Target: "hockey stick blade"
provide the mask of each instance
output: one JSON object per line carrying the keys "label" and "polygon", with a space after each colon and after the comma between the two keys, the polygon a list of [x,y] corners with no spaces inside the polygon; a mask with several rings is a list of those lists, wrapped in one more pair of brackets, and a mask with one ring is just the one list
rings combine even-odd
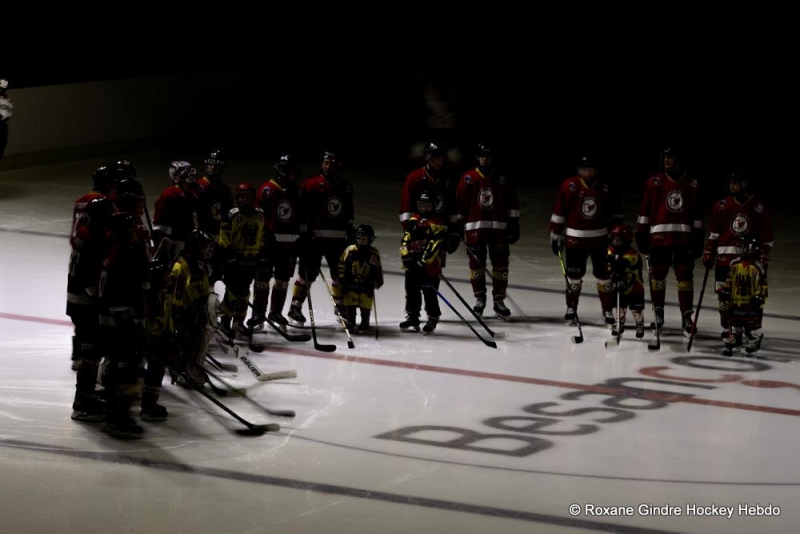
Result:
{"label": "hockey stick blade", "polygon": [[265,382],[283,379],[288,379],[297,378],[297,374],[296,370],[288,370],[284,371],[281,371],[269,373],[263,373],[256,379],[261,382]]}
{"label": "hockey stick blade", "polygon": [[283,337],[287,340],[293,342],[306,342],[311,340],[311,335],[305,333],[293,334],[285,331],[278,325],[274,323],[268,319],[266,319],[266,322]]}
{"label": "hockey stick blade", "polygon": [[280,431],[280,425],[272,423],[273,424],[253,425],[247,428],[241,429],[236,429],[235,432],[236,434],[244,436],[261,436],[267,432],[275,432]]}
{"label": "hockey stick blade", "polygon": [[583,336],[581,335],[579,336],[573,336],[571,337],[571,341],[576,344],[582,343],[584,340]]}
{"label": "hockey stick blade", "polygon": [[207,353],[206,358],[212,365],[216,367],[220,370],[230,372],[238,372],[238,366],[231,364],[221,362]]}

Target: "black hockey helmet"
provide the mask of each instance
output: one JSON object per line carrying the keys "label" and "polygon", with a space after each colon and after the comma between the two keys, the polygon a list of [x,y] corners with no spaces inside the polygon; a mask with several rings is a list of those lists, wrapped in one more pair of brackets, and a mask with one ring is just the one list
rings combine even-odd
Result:
{"label": "black hockey helmet", "polygon": [[109,220],[109,227],[111,231],[111,237],[117,244],[124,245],[132,245],[137,239],[137,219],[132,213],[120,211],[113,214]]}
{"label": "black hockey helmet", "polygon": [[481,142],[476,145],[476,157],[487,156],[494,156],[494,150],[491,144],[485,142]]}
{"label": "black hockey helmet", "polygon": [[371,225],[361,224],[355,229],[354,236],[355,244],[359,247],[367,246],[371,245],[375,238],[375,233],[373,228]]}
{"label": "black hockey helmet", "polygon": [[578,168],[591,168],[597,170],[598,168],[598,164],[596,158],[590,155],[584,155],[578,158],[577,165]]}
{"label": "black hockey helmet", "polygon": [[101,166],[94,170],[92,177],[94,190],[107,194],[113,189],[114,181],[110,168],[107,166]]}
{"label": "black hockey helmet", "polygon": [[299,174],[299,166],[294,157],[289,154],[282,154],[273,165],[273,167],[277,172],[278,177],[286,177],[293,171]]}
{"label": "black hockey helmet", "polygon": [[420,214],[425,215],[431,214],[434,210],[435,205],[435,201],[434,197],[428,190],[421,192],[417,199],[417,206]]}
{"label": "black hockey helmet", "polygon": [[132,213],[136,213],[143,208],[144,198],[144,193],[141,183],[134,179],[128,178],[117,182],[109,195],[119,211]]}
{"label": "black hockey helmet", "polygon": [[435,157],[442,157],[446,156],[447,151],[443,145],[439,143],[430,142],[426,144],[424,151],[425,160],[428,161]]}
{"label": "black hockey helmet", "polygon": [[204,163],[206,167],[211,166],[217,166],[221,169],[225,168],[227,164],[226,156],[224,150],[220,149],[216,149],[211,151],[210,155],[205,159]]}
{"label": "black hockey helmet", "polygon": [[186,244],[186,250],[187,254],[199,259],[209,260],[213,255],[215,243],[211,237],[206,233],[200,230],[194,230],[188,237]]}
{"label": "black hockey helmet", "polygon": [[761,244],[759,238],[755,236],[750,235],[746,235],[739,238],[737,244],[737,251],[740,255],[747,256],[757,254],[760,250]]}
{"label": "black hockey helmet", "polygon": [[123,160],[118,160],[109,166],[112,175],[115,181],[118,182],[125,179],[136,179],[138,175],[134,167],[129,160],[121,159]]}
{"label": "black hockey helmet", "polygon": [[[666,147],[661,151],[659,158],[659,166],[664,171],[675,171],[679,170],[683,159],[683,151],[679,148],[672,146]],[[672,162],[670,164],[666,163],[668,159]]]}
{"label": "black hockey helmet", "polygon": [[[748,175],[746,170],[740,168],[732,171],[727,175],[726,180],[729,190],[732,184],[739,184],[739,188],[737,193],[743,193],[747,191],[749,183]],[[731,194],[735,192],[731,190]]]}

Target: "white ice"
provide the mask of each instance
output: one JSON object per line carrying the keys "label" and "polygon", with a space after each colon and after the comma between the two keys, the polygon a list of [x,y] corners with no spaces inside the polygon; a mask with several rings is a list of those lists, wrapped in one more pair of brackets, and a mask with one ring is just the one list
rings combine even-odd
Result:
{"label": "white ice", "polygon": [[[399,332],[405,302],[398,252],[400,229],[396,215],[402,175],[399,170],[350,167],[342,173],[355,183],[358,222],[374,225],[387,277],[376,298],[379,336],[353,336],[354,350],[335,320],[326,287],[318,281],[312,288],[319,342],[338,346],[334,353],[316,351],[312,342],[291,343],[272,333],[256,335],[268,350],[247,355],[265,372],[297,370],[297,378],[261,384],[217,344],[210,353],[221,362],[238,364],[238,373],[220,373],[248,396],[219,399],[251,424],[278,422],[282,430],[259,437],[243,437],[232,432],[243,425],[195,392],[165,382],[162,400],[171,415],[166,423],[146,423],[145,438],[131,443],[110,438],[94,426],[69,420],[76,377],[70,366],[72,328],[64,308],[72,201],[90,188],[92,169],[108,161],[100,159],[0,172],[0,460],[0,532],[255,533],[279,532],[340,533],[719,532],[796,532],[799,516],[800,364],[797,359],[800,294],[796,212],[778,212],[762,353],[773,360],[722,358],[712,282],[707,288],[691,353],[676,329],[679,321],[674,280],[668,286],[667,332],[658,351],[647,350],[653,333],[638,341],[627,331],[618,349],[605,350],[609,331],[600,325],[600,309],[591,275],[587,277],[580,308],[585,342],[570,343],[577,330],[563,324],[563,275],[549,248],[547,226],[555,191],[522,184],[522,240],[512,247],[509,300],[513,320],[507,324],[486,315],[485,324],[496,333],[496,349],[483,344],[493,339],[444,283],[440,291],[470,323],[475,333],[442,302],[443,320],[432,337]],[[157,151],[128,155],[145,185],[150,207],[167,182],[167,165],[174,159],[202,160],[202,155]],[[260,183],[272,172],[269,160],[231,161],[226,181]],[[464,246],[449,259],[446,275],[461,295],[472,302]],[[779,516],[745,515],[739,505],[779,511]],[[694,515],[692,510],[718,511],[733,506],[732,518]],[[260,407],[297,412],[293,418],[271,416]],[[635,215],[635,195],[625,203],[629,221]],[[695,271],[698,296],[703,267]]]}

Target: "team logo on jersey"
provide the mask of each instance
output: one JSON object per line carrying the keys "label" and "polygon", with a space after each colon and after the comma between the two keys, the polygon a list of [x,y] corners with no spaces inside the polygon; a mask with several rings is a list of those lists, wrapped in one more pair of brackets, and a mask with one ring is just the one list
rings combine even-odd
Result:
{"label": "team logo on jersey", "polygon": [[291,203],[287,200],[281,200],[276,207],[276,214],[278,219],[283,222],[288,222],[292,220],[293,216],[293,207]]}
{"label": "team logo on jersey", "polygon": [[445,205],[443,196],[439,193],[437,191],[436,200],[434,211],[436,213],[442,213],[444,210],[444,205]]}
{"label": "team logo on jersey", "polygon": [[338,197],[331,197],[327,203],[327,209],[328,215],[332,218],[338,218],[341,214],[343,210],[343,204],[342,200]]}
{"label": "team logo on jersey", "polygon": [[212,204],[210,209],[210,213],[212,220],[217,221],[221,221],[222,217],[222,207],[220,202],[216,202]]}
{"label": "team logo on jersey", "polygon": [[581,205],[581,212],[584,217],[588,219],[592,219],[597,216],[598,212],[598,203],[596,199],[592,197],[585,197]]}
{"label": "team logo on jersey", "polygon": [[684,205],[684,201],[682,193],[680,190],[673,190],[667,195],[665,204],[667,208],[671,211],[676,212],[681,211]]}
{"label": "team logo on jersey", "polygon": [[735,217],[731,223],[731,230],[735,235],[740,236],[747,234],[748,230],[749,230],[751,225],[749,220],[745,215],[740,214]]}
{"label": "team logo on jersey", "polygon": [[494,203],[492,190],[489,188],[485,188],[480,190],[479,195],[479,203],[482,209],[491,209]]}

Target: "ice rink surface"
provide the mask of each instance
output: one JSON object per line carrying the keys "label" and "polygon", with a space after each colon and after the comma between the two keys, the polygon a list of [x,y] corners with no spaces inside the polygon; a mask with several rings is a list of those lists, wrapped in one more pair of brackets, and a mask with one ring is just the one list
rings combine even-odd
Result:
{"label": "ice rink surface", "polygon": [[[470,323],[474,332],[442,302],[443,320],[433,336],[403,333],[396,326],[404,317],[404,294],[398,249],[401,232],[397,218],[402,172],[345,167],[340,174],[355,183],[357,224],[372,224],[386,273],[386,284],[376,294],[379,335],[353,336],[354,350],[335,320],[329,295],[320,281],[312,289],[319,343],[337,345],[336,352],[320,352],[312,342],[290,342],[273,333],[255,335],[267,350],[246,355],[264,372],[296,370],[298,378],[261,383],[222,345],[212,344],[211,356],[239,370],[217,373],[246,394],[218,399],[251,424],[279,423],[281,431],[248,438],[234,433],[244,425],[194,391],[165,383],[161,401],[171,413],[166,423],[147,423],[144,439],[132,442],[112,439],[95,426],[69,420],[76,376],[70,367],[72,325],[64,313],[72,202],[91,187],[91,172],[110,158],[0,171],[0,473],[0,533],[399,533],[662,532],[707,533],[797,532],[800,491],[800,363],[797,356],[800,338],[800,249],[797,212],[776,212],[776,244],[772,257],[762,359],[722,357],[712,280],[707,288],[691,353],[680,333],[674,278],[668,280],[667,328],[658,351],[647,350],[653,333],[638,341],[627,331],[619,348],[607,350],[593,280],[589,274],[581,302],[584,343],[570,342],[578,329],[564,325],[563,274],[550,250],[547,225],[556,192],[522,186],[522,240],[512,247],[509,298],[512,322],[483,318],[495,338],[473,318],[445,283],[440,291]],[[156,151],[128,155],[146,188],[150,213],[160,191],[168,185],[167,168],[173,159],[187,159],[201,167],[202,155]],[[225,180],[233,185],[247,179],[258,185],[272,176],[271,161],[256,158],[230,162]],[[472,304],[464,245],[448,261],[446,275],[459,294]],[[296,417],[277,417],[264,410],[295,410]],[[627,221],[635,220],[636,205],[627,203]],[[704,267],[695,270],[697,300]]]}

